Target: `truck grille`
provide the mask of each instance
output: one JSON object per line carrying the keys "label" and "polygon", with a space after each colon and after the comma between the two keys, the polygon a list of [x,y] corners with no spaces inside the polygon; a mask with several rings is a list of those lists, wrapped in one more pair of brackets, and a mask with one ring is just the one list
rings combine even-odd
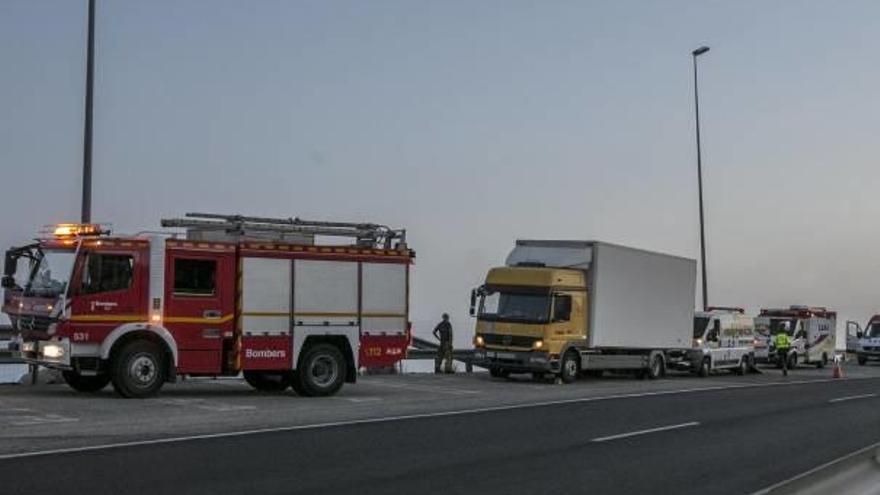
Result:
{"label": "truck grille", "polygon": [[21,332],[43,332],[47,331],[52,319],[48,316],[26,315],[20,315],[18,316],[9,316],[14,330]]}
{"label": "truck grille", "polygon": [[489,345],[511,347],[518,347],[531,348],[533,343],[541,338],[536,337],[520,336],[507,335],[489,334],[483,335],[485,345]]}

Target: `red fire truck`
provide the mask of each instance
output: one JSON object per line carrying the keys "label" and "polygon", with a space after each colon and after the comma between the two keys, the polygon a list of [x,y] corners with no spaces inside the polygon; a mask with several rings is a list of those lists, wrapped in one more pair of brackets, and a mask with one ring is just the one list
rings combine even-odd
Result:
{"label": "red fire truck", "polygon": [[[110,383],[124,397],[144,397],[156,394],[165,382],[181,376],[232,376],[240,374],[257,390],[280,391],[290,386],[302,396],[334,395],[345,382],[355,382],[359,367],[391,366],[405,357],[410,339],[409,306],[409,268],[416,256],[406,245],[405,232],[380,225],[187,213],[186,218],[162,220],[163,227],[185,229],[185,234],[153,233],[116,237],[100,225],[60,224],[33,244],[7,250],[2,284],[5,290],[2,310],[22,336],[21,353],[28,363],[62,370],[65,381],[78,392],[98,391]],[[347,245],[323,244],[324,238],[353,238]]]}

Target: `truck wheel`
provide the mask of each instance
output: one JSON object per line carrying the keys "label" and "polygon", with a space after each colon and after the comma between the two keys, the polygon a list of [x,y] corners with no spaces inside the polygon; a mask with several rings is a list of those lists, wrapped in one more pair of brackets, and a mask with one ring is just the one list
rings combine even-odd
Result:
{"label": "truck wheel", "polygon": [[87,393],[100,391],[110,383],[110,376],[107,374],[101,374],[93,376],[84,376],[73,370],[62,371],[62,376],[64,380],[70,387],[78,392],[85,392]]}
{"label": "truck wheel", "polygon": [[651,358],[650,367],[649,365],[647,376],[650,379],[654,380],[658,379],[662,377],[664,373],[664,362],[662,357],[658,354]]}
{"label": "truck wheel", "polygon": [[510,374],[509,370],[504,369],[500,368],[494,368],[494,367],[489,369],[490,376],[494,378],[508,378]]}
{"label": "truck wheel", "polygon": [[867,362],[868,361],[867,356],[863,355],[857,355],[857,361],[859,365],[865,365]]}
{"label": "truck wheel", "polygon": [[137,340],[125,344],[114,356],[111,363],[111,381],[116,392],[127,398],[142,398],[155,395],[163,385],[166,379],[167,367],[165,356],[159,346],[152,342],[144,340]]}
{"label": "truck wheel", "polygon": [[791,353],[788,358],[788,364],[787,369],[792,370],[796,368],[798,362],[798,358],[797,353]]}
{"label": "truck wheel", "polygon": [[705,357],[701,362],[699,367],[697,371],[698,376],[703,377],[703,378],[708,377],[710,372],[711,362],[709,357]]}
{"label": "truck wheel", "polygon": [[570,351],[565,353],[562,359],[560,372],[559,375],[563,383],[571,383],[576,380],[580,367],[578,354],[574,351]]}
{"label": "truck wheel", "polygon": [[823,353],[821,359],[816,364],[817,368],[821,369],[825,367],[827,364],[829,360],[827,354],[828,353]]}
{"label": "truck wheel", "polygon": [[279,392],[284,390],[290,386],[291,382],[291,378],[289,373],[282,372],[260,371],[243,371],[245,381],[256,390],[268,392]]}
{"label": "truck wheel", "polygon": [[346,373],[346,362],[340,350],[334,345],[321,343],[311,346],[305,350],[303,355],[294,374],[293,380],[296,384],[294,389],[303,396],[312,397],[333,395],[342,387]]}

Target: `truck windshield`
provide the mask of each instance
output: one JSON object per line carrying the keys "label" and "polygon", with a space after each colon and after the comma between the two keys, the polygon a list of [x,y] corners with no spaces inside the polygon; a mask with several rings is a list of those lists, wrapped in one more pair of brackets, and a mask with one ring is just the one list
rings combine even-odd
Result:
{"label": "truck windshield", "polygon": [[705,317],[694,317],[693,337],[696,339],[702,337],[706,329],[709,322],[709,318]]}
{"label": "truck windshield", "polygon": [[36,260],[32,265],[28,282],[25,288],[25,293],[44,297],[57,296],[65,292],[73,270],[75,252],[70,250],[46,250],[38,253]]}
{"label": "truck windshield", "polygon": [[880,338],[880,323],[872,323],[866,330],[864,334],[864,338]]}
{"label": "truck windshield", "polygon": [[478,317],[485,320],[536,323],[545,323],[549,320],[550,294],[494,291],[485,294],[481,302]]}

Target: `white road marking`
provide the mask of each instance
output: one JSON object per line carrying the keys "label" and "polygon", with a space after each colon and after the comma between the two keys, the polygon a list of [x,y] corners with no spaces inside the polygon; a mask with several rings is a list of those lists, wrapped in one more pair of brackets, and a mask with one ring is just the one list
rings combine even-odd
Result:
{"label": "white road marking", "polygon": [[369,385],[399,389],[403,389],[424,392],[438,393],[454,395],[460,395],[479,394],[483,392],[475,390],[432,385],[430,384],[407,384],[384,382],[378,382],[374,381],[369,383]]}
{"label": "white road marking", "polygon": [[27,426],[45,424],[63,423],[79,421],[78,418],[69,417],[56,414],[46,413],[45,414],[35,410],[27,408],[4,408],[0,410],[0,416],[4,424],[11,426]]}
{"label": "white road marking", "polygon": [[595,438],[590,441],[594,442],[603,442],[620,439],[647,434],[690,427],[699,425],[699,422],[689,422],[685,423],[659,427],[643,430],[634,431],[630,432]]}
{"label": "white road marking", "polygon": [[156,401],[163,404],[186,407],[192,407],[213,412],[224,412],[250,410],[255,410],[258,406],[250,405],[242,405],[232,404],[216,401],[210,401],[202,399],[192,399],[179,398],[175,399],[160,399]]}
{"label": "white road marking", "polygon": [[[0,460],[4,460],[52,455],[77,453],[142,446],[168,444],[211,439],[239,437],[260,434],[286,432],[369,424],[375,424],[398,421],[455,416],[544,407],[555,405],[595,402],[622,399],[671,395],[722,390],[834,382],[840,382],[840,379],[824,379],[777,382],[762,384],[746,384],[647,392],[555,400],[520,404],[497,406],[438,412],[352,420],[236,431],[132,441],[115,443],[27,452],[0,454]],[[848,378],[844,380],[867,380],[873,378]]]}
{"label": "white road marking", "polygon": [[877,393],[870,393],[868,394],[856,395],[831,399],[827,402],[831,403],[835,403],[854,400],[877,397]]}
{"label": "white road marking", "polygon": [[344,400],[350,402],[357,403],[378,402],[384,400],[380,397],[360,397],[356,398],[341,398]]}
{"label": "white road marking", "polygon": [[46,415],[34,416],[18,416],[8,423],[13,426],[26,426],[74,422],[79,421],[79,418],[73,418],[52,414],[44,414]]}

